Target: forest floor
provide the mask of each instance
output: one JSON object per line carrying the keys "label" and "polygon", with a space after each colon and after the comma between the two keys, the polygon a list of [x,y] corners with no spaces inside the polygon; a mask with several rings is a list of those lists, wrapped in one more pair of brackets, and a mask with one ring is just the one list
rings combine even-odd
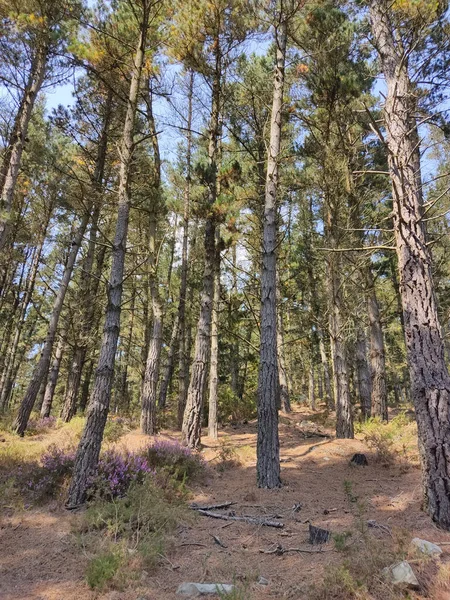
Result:
{"label": "forest floor", "polygon": [[[192,524],[180,527],[170,551],[153,572],[142,572],[140,580],[133,580],[120,591],[93,592],[89,589],[84,575],[88,558],[73,532],[73,522],[79,517],[64,510],[62,503],[53,502],[43,507],[19,510],[3,505],[0,526],[0,599],[5,600],[166,600],[179,598],[175,592],[181,582],[235,583],[241,586],[240,600],[256,600],[269,598],[306,600],[322,596],[310,592],[312,582],[318,583],[345,560],[345,552],[338,551],[341,545],[359,543],[358,536],[378,540],[378,548],[392,544],[392,538],[409,540],[415,536],[434,542],[444,542],[442,562],[450,561],[450,535],[437,529],[421,509],[421,481],[416,456],[409,461],[405,457],[387,467],[362,440],[338,440],[305,433],[316,429],[311,421],[320,420],[320,414],[296,407],[291,415],[281,417],[280,433],[283,487],[278,490],[257,490],[255,483],[256,423],[225,427],[217,443],[204,436],[204,455],[208,465],[207,475],[202,483],[194,487],[189,501],[204,505],[232,500],[234,513],[275,519],[284,523],[283,529],[218,520],[199,515]],[[338,534],[338,540],[320,547],[308,545],[308,522]],[[430,576],[424,570],[418,595],[404,597],[450,600],[450,589],[445,585],[430,592]],[[123,435],[118,444],[132,450],[147,444],[149,440],[135,430]],[[354,453],[365,453],[369,462],[367,467],[354,467],[349,464]],[[56,429],[35,442],[44,446],[61,440]],[[299,548],[310,552],[290,552],[280,555],[260,552],[275,549],[279,544],[284,548]],[[178,439],[178,432],[164,431],[159,438]],[[389,529],[366,528],[370,519]],[[267,580],[268,586],[258,583],[260,576]],[[320,432],[330,431],[324,424],[319,427]],[[2,444],[9,444],[9,438],[4,437]],[[215,541],[214,536],[219,539],[223,547]]]}

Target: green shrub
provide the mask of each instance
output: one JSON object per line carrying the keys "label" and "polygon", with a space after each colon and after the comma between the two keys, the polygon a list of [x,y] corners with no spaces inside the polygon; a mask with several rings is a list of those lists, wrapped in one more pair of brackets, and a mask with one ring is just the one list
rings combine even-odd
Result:
{"label": "green shrub", "polygon": [[256,400],[250,395],[245,395],[242,399],[236,396],[228,385],[220,385],[218,391],[218,415],[219,421],[225,423],[230,421],[235,423],[253,419],[256,415]]}
{"label": "green shrub", "polygon": [[114,578],[120,566],[122,559],[118,552],[109,551],[98,555],[89,562],[86,573],[86,580],[91,589],[96,589],[103,590],[108,583]]}
{"label": "green shrub", "polygon": [[130,488],[126,497],[110,501],[103,499],[92,502],[84,514],[80,527],[81,531],[86,534],[100,530],[105,532],[109,540],[114,543],[125,542],[128,548],[135,548],[146,564],[153,564],[166,548],[170,535],[181,521],[192,521],[194,515],[180,499],[177,493],[177,488],[169,485],[164,489],[159,487],[152,476],[148,476],[142,484],[133,484]]}
{"label": "green shrub", "polygon": [[363,436],[367,444],[376,451],[377,459],[386,466],[393,464],[400,457],[412,459],[417,458],[417,447],[416,426],[413,420],[405,413],[401,413],[388,422],[384,422],[377,417],[370,419],[359,425],[359,431]]}
{"label": "green shrub", "polygon": [[109,442],[114,443],[118,441],[122,436],[125,432],[125,424],[122,419],[118,418],[114,418],[107,421],[105,426],[103,438],[105,442]]}

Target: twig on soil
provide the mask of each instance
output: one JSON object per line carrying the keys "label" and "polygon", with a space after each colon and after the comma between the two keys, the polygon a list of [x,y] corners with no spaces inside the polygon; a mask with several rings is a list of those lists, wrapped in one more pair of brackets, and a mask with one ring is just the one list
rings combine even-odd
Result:
{"label": "twig on soil", "polygon": [[197,543],[193,542],[191,543],[183,543],[178,546],[178,547],[191,546],[208,547],[207,545],[202,543]]}
{"label": "twig on soil", "polygon": [[316,550],[297,548],[284,548],[280,545],[277,545],[275,548],[267,550],[261,549],[259,551],[260,553],[269,554],[282,555],[289,552],[306,553],[312,554],[316,553],[320,553],[332,551],[332,549],[326,550],[320,549]]}
{"label": "twig on soil", "polygon": [[216,513],[211,512],[207,510],[199,509],[198,513],[212,518],[225,520],[228,521],[239,521],[257,525],[278,528],[283,528],[284,524],[278,521],[273,521],[260,518],[256,517],[236,516],[232,516]]}
{"label": "twig on soil", "polygon": [[237,503],[229,500],[228,502],[224,502],[222,503],[204,506],[200,506],[195,503],[191,504],[190,508],[194,510],[214,510],[218,509],[227,508]]}
{"label": "twig on soil", "polygon": [[218,536],[212,535],[212,537],[215,543],[221,547],[226,549],[227,547],[227,545],[226,545],[222,542]]}
{"label": "twig on soil", "polygon": [[374,520],[369,520],[368,519],[367,524],[369,528],[374,528],[379,529],[387,533],[393,538],[390,528],[384,525],[378,523]]}

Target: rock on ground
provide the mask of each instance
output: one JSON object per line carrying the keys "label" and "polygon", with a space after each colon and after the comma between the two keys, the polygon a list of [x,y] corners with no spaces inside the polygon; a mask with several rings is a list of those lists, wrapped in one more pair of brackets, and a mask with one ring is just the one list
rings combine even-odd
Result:
{"label": "rock on ground", "polygon": [[416,588],[419,587],[419,583],[411,567],[407,561],[402,561],[402,562],[392,565],[384,569],[383,573],[390,582],[395,585],[405,585]]}
{"label": "rock on ground", "polygon": [[212,584],[194,583],[190,583],[186,582],[181,584],[180,584],[177,590],[176,594],[192,597],[197,597],[202,595],[217,594],[217,592],[224,594],[229,594],[233,592],[235,586],[230,584],[224,584],[216,583]]}
{"label": "rock on ground", "polygon": [[442,549],[437,545],[433,543],[423,539],[419,538],[414,538],[411,543],[422,553],[431,556],[437,556],[442,554]]}

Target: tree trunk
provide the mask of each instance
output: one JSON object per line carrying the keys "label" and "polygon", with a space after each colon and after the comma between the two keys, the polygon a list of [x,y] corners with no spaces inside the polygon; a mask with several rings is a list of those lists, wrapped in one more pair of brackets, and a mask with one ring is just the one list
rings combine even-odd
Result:
{"label": "tree trunk", "polygon": [[[351,408],[348,372],[345,345],[343,337],[342,318],[342,295],[338,273],[340,272],[339,253],[331,253],[327,260],[327,284],[329,300],[329,325],[334,385],[334,397],[336,409],[336,438],[354,438],[352,407]],[[331,236],[329,242],[332,248],[337,247],[334,240]]]}
{"label": "tree trunk", "polygon": [[199,448],[201,440],[201,425],[203,406],[203,400],[207,383],[207,373],[210,356],[210,340],[214,290],[215,248],[215,237],[216,225],[213,207],[217,198],[217,168],[218,148],[220,132],[220,119],[221,79],[222,75],[221,66],[220,41],[218,37],[214,40],[215,62],[215,68],[212,86],[212,99],[208,150],[209,166],[208,197],[208,214],[206,218],[204,245],[205,254],[204,263],[203,286],[200,302],[200,313],[198,321],[193,361],[183,420],[182,431],[183,442],[190,448]]}
{"label": "tree trunk", "polygon": [[102,127],[98,141],[97,157],[94,172],[92,176],[92,189],[95,199],[91,225],[89,235],[89,242],[81,277],[80,290],[80,302],[83,308],[81,319],[81,331],[75,345],[66,389],[62,419],[67,423],[76,413],[77,399],[84,365],[88,348],[88,340],[92,334],[92,330],[96,305],[95,300],[97,295],[102,273],[106,247],[102,246],[98,254],[96,269],[92,278],[94,266],[98,232],[98,224],[100,217],[101,200],[103,193],[103,184],[108,142],[108,133],[112,114],[113,94],[111,88],[107,93],[105,104]]}
{"label": "tree trunk", "polygon": [[177,347],[179,343],[179,318],[177,313],[174,319],[167,358],[167,360],[164,371],[164,375],[161,382],[158,404],[158,408],[161,410],[165,410],[167,401],[167,397],[174,370]]}
{"label": "tree trunk", "polygon": [[438,317],[437,304],[431,270],[431,257],[426,238],[420,167],[420,145],[415,118],[417,92],[409,79],[408,66],[408,55],[399,43],[390,19],[390,2],[372,0],[370,4],[371,22],[375,44],[379,54],[387,85],[387,95],[384,111],[389,167],[393,188],[393,202],[394,224],[407,350],[411,383],[411,391],[416,413],[423,478],[424,504],[433,521],[446,530],[450,530],[450,378],[445,361],[443,337]]}
{"label": "tree trunk", "polygon": [[52,352],[60,316],[63,306],[66,293],[72,274],[78,252],[87,226],[90,218],[91,205],[89,206],[83,216],[74,236],[68,256],[60,286],[56,295],[51,316],[46,338],[44,344],[39,361],[33,372],[27,391],[19,409],[14,425],[14,431],[23,437],[29,418],[34,406],[38,392],[50,365]]}
{"label": "tree trunk", "polygon": [[[279,384],[280,402],[281,410],[286,413],[290,413],[291,409],[289,389],[285,356],[284,337],[284,330],[282,310],[280,305],[278,302],[277,313],[277,354],[278,366]],[[277,282],[277,294],[279,298],[279,291],[278,293],[279,286]]]}
{"label": "tree trunk", "polygon": [[54,358],[49,373],[47,384],[45,388],[44,396],[40,414],[42,418],[46,418],[50,416],[53,400],[61,363],[65,347],[65,332],[63,331],[60,335],[58,343],[56,347]]}
{"label": "tree trunk", "polygon": [[214,274],[214,287],[211,332],[210,366],[209,377],[209,395],[208,428],[208,436],[217,441],[218,435],[218,351],[219,347],[218,342],[219,311],[220,307],[220,268],[221,260],[219,247],[220,241],[217,229],[216,238],[216,254]]}
{"label": "tree trunk", "polygon": [[330,374],[329,370],[328,357],[326,352],[323,332],[320,326],[318,329],[319,347],[320,354],[323,373],[323,377],[325,393],[325,399],[328,410],[333,410],[334,408],[333,395],[332,395]]}
{"label": "tree trunk", "polygon": [[371,413],[371,380],[369,368],[367,360],[367,346],[365,333],[361,325],[357,324],[355,351],[358,392],[363,420],[369,418]]}
{"label": "tree trunk", "polygon": [[369,282],[368,299],[368,311],[370,327],[370,354],[371,376],[371,407],[372,415],[388,421],[387,392],[386,380],[385,349],[379,307],[374,284],[372,276]]}
{"label": "tree trunk", "polygon": [[278,188],[279,158],[281,146],[283,98],[287,39],[287,21],[283,16],[281,21],[275,28],[276,64],[274,75],[270,135],[267,159],[267,164],[263,226],[261,277],[261,304],[260,321],[261,325],[260,360],[258,378],[258,425],[257,448],[257,485],[262,488],[276,488],[281,486],[280,471],[278,424],[279,383],[277,343],[277,318],[276,295],[277,281],[276,270],[277,222],[277,194]]}
{"label": "tree trunk", "polygon": [[108,285],[108,298],[102,342],[91,400],[89,405],[86,422],[78,448],[67,503],[68,508],[74,508],[85,502],[89,479],[96,471],[108,412],[114,372],[115,357],[120,329],[120,319],[126,246],[130,207],[130,175],[134,146],[134,131],[142,69],[145,61],[146,38],[149,19],[149,5],[146,1],[143,5],[143,17],[138,45],[136,51],[119,154],[120,162],[117,221],[113,245],[110,278]]}
{"label": "tree trunk", "polygon": [[156,420],[157,398],[157,387],[159,379],[159,371],[162,342],[163,324],[163,310],[158,288],[156,253],[156,215],[153,213],[150,224],[149,239],[150,243],[149,254],[149,266],[150,270],[149,279],[153,319],[152,330],[146,363],[141,402],[142,406],[140,422],[142,433],[149,435],[155,434],[157,430]]}
{"label": "tree trunk", "polygon": [[32,63],[28,79],[16,118],[9,147],[5,154],[2,172],[2,184],[0,204],[0,252],[5,248],[8,237],[13,206],[14,194],[19,173],[23,151],[26,143],[28,128],[35,102],[44,80],[47,62],[48,43],[46,40],[37,50]]}

